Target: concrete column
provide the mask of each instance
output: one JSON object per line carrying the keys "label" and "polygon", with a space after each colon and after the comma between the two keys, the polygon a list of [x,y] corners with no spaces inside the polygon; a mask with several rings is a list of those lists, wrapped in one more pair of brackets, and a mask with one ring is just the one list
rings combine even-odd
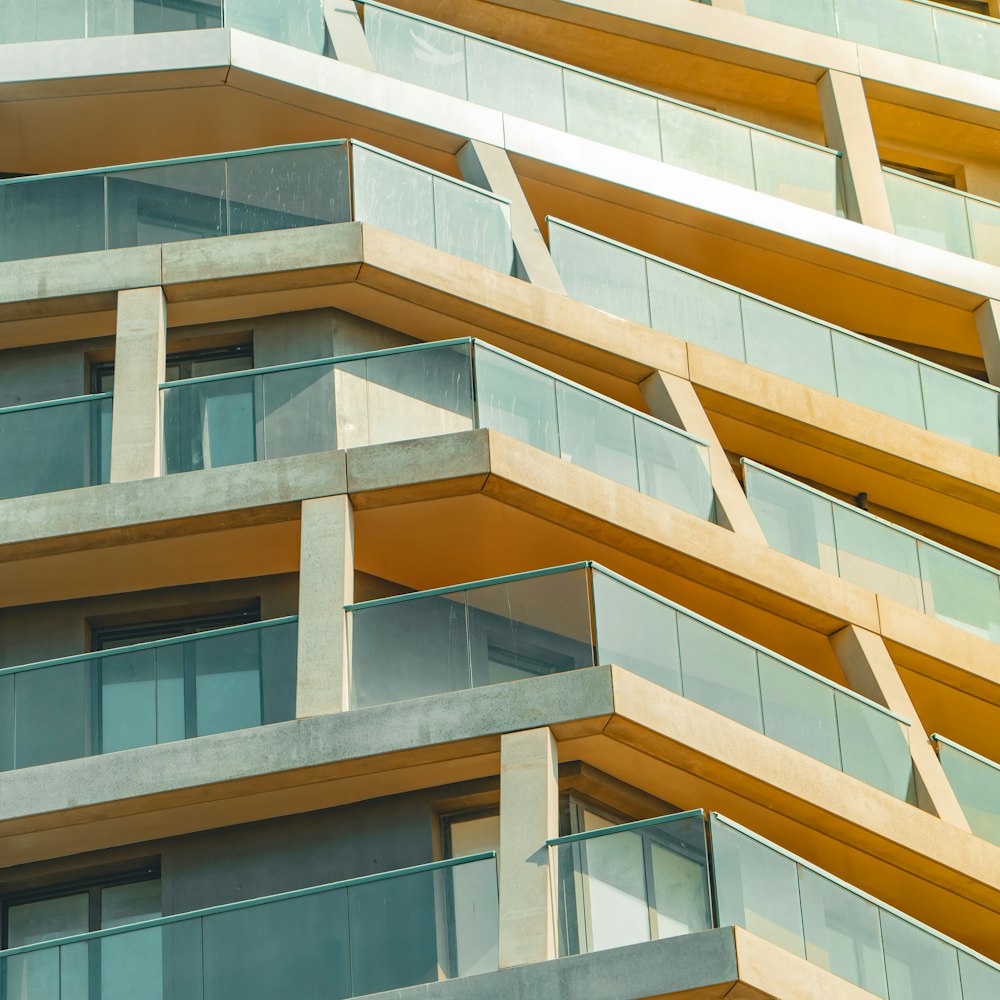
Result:
{"label": "concrete column", "polygon": [[547,840],[558,836],[558,761],[555,741],[548,727],[502,735],[501,740],[501,764],[500,845],[498,854],[499,906],[499,967],[504,968],[540,962],[556,957],[553,894],[549,876]]}
{"label": "concrete column", "polygon": [[1000,386],[1000,300],[988,300],[976,310],[975,317],[976,325],[987,371],[988,380],[992,385]]}
{"label": "concrete column", "polygon": [[1000,18],[1000,0],[988,0],[989,6],[989,14],[993,17]]}
{"label": "concrete column", "polygon": [[767,541],[702,404],[691,382],[674,374],[659,371],[646,378],[641,386],[642,393],[651,414],[708,441],[711,480],[715,491],[718,523],[737,534],[763,544]]}
{"label": "concrete column", "polygon": [[166,301],[161,287],[152,287],[118,292],[117,312],[110,476],[110,482],[122,482],[155,477],[160,474],[161,443],[159,386],[165,377],[166,337]]}
{"label": "concrete column", "polygon": [[296,714],[298,718],[347,710],[350,669],[349,652],[349,631],[344,606],[353,602],[354,560],[353,512],[348,495],[304,500],[302,504],[299,591],[299,619]]}
{"label": "concrete column", "polygon": [[852,689],[912,722],[908,730],[910,749],[914,769],[917,805],[959,828],[969,830],[968,823],[934,750],[932,743],[917,714],[905,686],[881,636],[850,624],[831,636],[831,644]]}
{"label": "concrete column", "polygon": [[895,232],[875,137],[862,82],[860,76],[829,70],[818,82],[818,94],[828,144],[843,153],[843,171],[847,218],[890,232]]}
{"label": "concrete column", "polygon": [[365,69],[374,71],[375,67],[356,5],[350,0],[323,0],[323,10],[327,30],[334,56],[337,60]]}
{"label": "concrete column", "polygon": [[469,140],[458,153],[458,164],[464,179],[470,182],[509,199],[511,203],[511,222],[516,260],[515,274],[533,284],[565,294],[565,290],[506,150],[478,140]]}

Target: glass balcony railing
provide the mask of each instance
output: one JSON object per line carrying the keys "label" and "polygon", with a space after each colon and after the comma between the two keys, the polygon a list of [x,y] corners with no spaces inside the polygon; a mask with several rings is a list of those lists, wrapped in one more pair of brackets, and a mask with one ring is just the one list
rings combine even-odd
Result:
{"label": "glass balcony railing", "polygon": [[58,0],[0,0],[0,44],[66,39],[231,27],[320,54],[329,54],[322,0]]}
{"label": "glass balcony railing", "polygon": [[548,218],[550,252],[568,293],[578,300],[701,346],[996,455],[1000,453],[1000,389],[863,337],[553,218]]}
{"label": "glass balcony railing", "polygon": [[973,833],[982,838],[1000,847],[1000,765],[934,733],[931,738],[935,743],[940,761]]}
{"label": "glass balcony railing", "polygon": [[363,5],[365,31],[378,72],[576,135],[830,213],[844,214],[839,156],[835,151],[607,78],[368,0]]}
{"label": "glass balcony railing", "polygon": [[0,952],[0,996],[29,1000],[181,1000],[273,1000],[280,997],[337,1000],[497,970],[498,908],[495,853],[485,853],[162,918]]}
{"label": "glass balcony railing", "polygon": [[34,495],[107,483],[109,481],[112,413],[112,393],[101,394],[0,408],[0,499]]}
{"label": "glass balcony railing", "polygon": [[0,261],[4,261],[313,226],[354,220],[369,223],[510,275],[514,259],[509,202],[487,191],[355,141],[329,141],[0,181]]}
{"label": "glass balcony railing", "polygon": [[0,670],[0,772],[269,724],[295,718],[297,618],[288,617],[8,668]]}
{"label": "glass balcony railing", "polygon": [[1000,62],[996,59],[1000,48],[1000,24],[992,18],[921,0],[880,0],[874,3],[863,0],[745,0],[746,13],[758,17],[996,78],[1000,78]]}
{"label": "glass balcony railing", "polygon": [[705,813],[694,811],[558,838],[548,842],[556,911],[556,932],[561,956],[596,951],[693,933],[715,926],[739,926],[886,1000],[991,1000],[1000,994],[1000,966],[713,812],[706,837]]}
{"label": "glass balcony railing", "polygon": [[1000,644],[1000,573],[995,569],[744,458],[743,463],[747,497],[771,547],[991,641]]}
{"label": "glass balcony railing", "polygon": [[[882,168],[896,234],[907,238],[995,265],[1000,266],[1000,204],[889,168]],[[995,62],[1000,67],[1000,21],[998,23]]]}
{"label": "glass balcony railing", "polygon": [[336,449],[414,439],[476,428],[490,428],[703,518],[714,518],[714,495],[704,441],[476,340],[462,339],[168,383],[162,386],[165,470],[174,473]]}
{"label": "glass balcony railing", "polygon": [[360,708],[606,664],[617,665],[901,799],[914,802],[912,766],[905,721],[876,704],[593,563],[583,563],[351,605],[351,705]]}

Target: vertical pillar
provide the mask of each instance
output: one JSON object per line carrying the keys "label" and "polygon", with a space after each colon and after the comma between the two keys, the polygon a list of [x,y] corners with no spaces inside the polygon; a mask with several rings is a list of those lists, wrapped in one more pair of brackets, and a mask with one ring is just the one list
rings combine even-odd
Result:
{"label": "vertical pillar", "polygon": [[296,718],[347,710],[350,669],[348,620],[343,607],[353,602],[354,559],[353,511],[347,494],[302,501],[299,589],[299,631],[298,636]]}
{"label": "vertical pillar", "polygon": [[352,0],[323,0],[323,10],[327,31],[334,57],[339,61],[373,71],[375,67],[356,5]]}
{"label": "vertical pillar", "polygon": [[917,805],[959,828],[970,830],[964,813],[938,759],[928,735],[920,721],[907,691],[880,635],[850,624],[831,637],[831,644],[852,689],[907,719],[913,724],[907,729],[915,776]]}
{"label": "vertical pillar", "polygon": [[989,14],[993,17],[1000,18],[1000,0],[988,0],[989,8]]}
{"label": "vertical pillar", "polygon": [[709,442],[710,473],[716,496],[717,521],[735,533],[763,544],[767,541],[702,404],[691,382],[674,374],[658,371],[645,379],[640,387],[651,414]]}
{"label": "vertical pillar", "polygon": [[995,386],[1000,386],[1000,300],[987,300],[987,301],[976,310],[975,317],[977,330],[985,362],[989,382]]}
{"label": "vertical pillar", "polygon": [[895,232],[875,137],[862,81],[859,76],[829,69],[817,84],[820,106],[828,144],[842,153],[843,173],[847,215],[850,219],[890,232]]}
{"label": "vertical pillar", "polygon": [[502,969],[556,958],[553,898],[549,874],[546,841],[558,836],[558,761],[555,741],[548,727],[502,735],[501,740],[501,770],[500,845],[498,854],[499,904],[499,964]]}
{"label": "vertical pillar", "polygon": [[533,284],[565,294],[564,287],[506,150],[478,140],[469,140],[458,153],[458,163],[463,177],[468,181],[509,199],[511,203],[511,223],[516,259],[516,274]]}
{"label": "vertical pillar", "polygon": [[155,477],[160,474],[160,385],[165,376],[166,338],[166,304],[162,288],[152,287],[118,292],[115,350],[114,394],[112,408],[112,432],[110,482],[122,482]]}

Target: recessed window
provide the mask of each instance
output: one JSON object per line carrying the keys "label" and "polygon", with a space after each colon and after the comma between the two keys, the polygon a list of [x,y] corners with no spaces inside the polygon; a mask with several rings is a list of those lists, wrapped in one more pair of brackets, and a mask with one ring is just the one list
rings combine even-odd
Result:
{"label": "recessed window", "polygon": [[883,160],[881,164],[885,167],[909,174],[909,175],[947,187],[955,189],[959,187],[956,175],[952,173],[939,171],[906,163],[888,160]]}
{"label": "recessed window", "polygon": [[990,13],[988,0],[937,0],[940,4],[962,10],[982,15],[989,16]]}
{"label": "recessed window", "polygon": [[[174,381],[198,377],[253,369],[253,344],[246,343],[202,350],[170,353],[166,358],[165,381]],[[109,392],[113,390],[114,361],[93,363],[91,367],[91,393]]]}
{"label": "recessed window", "polygon": [[148,620],[120,625],[91,627],[91,644],[94,651],[106,650],[146,642],[170,638],[260,621],[260,613],[256,608],[215,614],[158,620]]}

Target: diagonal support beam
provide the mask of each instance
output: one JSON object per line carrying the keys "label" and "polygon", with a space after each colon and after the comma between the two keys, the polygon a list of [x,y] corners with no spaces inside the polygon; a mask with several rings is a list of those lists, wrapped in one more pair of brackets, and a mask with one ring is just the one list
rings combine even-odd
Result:
{"label": "diagonal support beam", "polygon": [[995,386],[1000,386],[1000,300],[988,300],[975,312],[975,320],[980,343],[982,349],[989,382]]}
{"label": "diagonal support beam", "polygon": [[339,61],[369,70],[375,71],[374,62],[356,5],[352,0],[323,0],[323,10],[327,31],[334,57]]}

